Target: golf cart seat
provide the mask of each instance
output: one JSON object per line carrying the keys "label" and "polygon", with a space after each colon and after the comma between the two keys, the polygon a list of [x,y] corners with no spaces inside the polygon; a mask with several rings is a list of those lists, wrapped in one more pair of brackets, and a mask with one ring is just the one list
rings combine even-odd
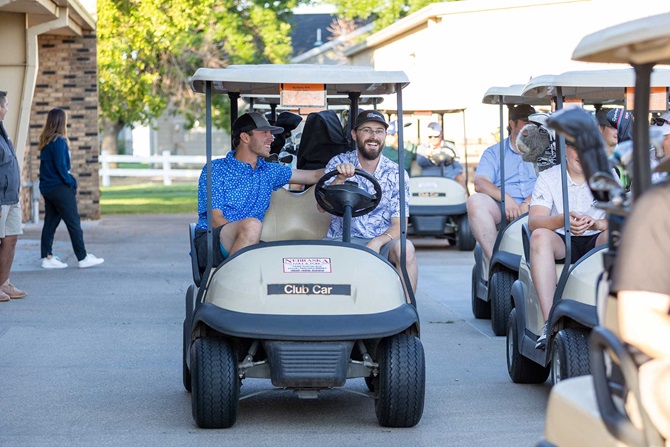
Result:
{"label": "golf cart seat", "polygon": [[317,207],[313,186],[303,192],[291,192],[283,188],[276,190],[272,195],[269,207],[264,218],[261,240],[267,242],[285,240],[321,240],[326,236],[331,220],[330,214],[320,212]]}
{"label": "golf cart seat", "polygon": [[197,253],[194,242],[196,230],[196,223],[189,223],[189,232],[190,250],[189,254],[191,258],[192,272],[194,282],[197,287],[199,287],[201,282],[203,270],[205,269],[201,269],[198,263],[198,258]]}

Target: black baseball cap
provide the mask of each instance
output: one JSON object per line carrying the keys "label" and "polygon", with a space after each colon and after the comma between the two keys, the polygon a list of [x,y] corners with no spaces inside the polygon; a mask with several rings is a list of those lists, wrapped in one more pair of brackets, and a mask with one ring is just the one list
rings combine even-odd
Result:
{"label": "black baseball cap", "polygon": [[386,121],[384,116],[381,112],[374,110],[365,110],[360,112],[357,117],[354,125],[354,129],[356,129],[363,124],[370,121],[374,121],[383,124],[386,129],[390,125]]}
{"label": "black baseball cap", "polygon": [[536,113],[536,110],[531,106],[527,104],[520,104],[510,109],[509,114],[509,119],[515,121],[519,120],[524,121],[528,121],[529,116]]}
{"label": "black baseball cap", "polygon": [[616,129],[610,122],[607,118],[608,112],[612,109],[608,108],[604,108],[599,110],[596,112],[596,119],[599,125],[602,126],[611,128]]}
{"label": "black baseball cap", "polygon": [[236,119],[232,126],[232,135],[234,138],[239,136],[243,132],[248,132],[254,130],[271,131],[272,134],[278,134],[283,132],[284,128],[276,126],[272,126],[262,114],[255,112],[245,113]]}

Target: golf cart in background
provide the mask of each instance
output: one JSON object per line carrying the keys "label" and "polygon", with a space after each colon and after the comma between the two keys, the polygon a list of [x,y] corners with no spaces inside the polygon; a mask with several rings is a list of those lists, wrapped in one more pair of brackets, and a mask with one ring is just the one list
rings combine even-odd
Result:
{"label": "golf cart in background", "polygon": [[[548,404],[544,437],[537,447],[575,447],[596,445],[606,447],[658,447],[668,445],[669,439],[664,440],[651,420],[640,398],[638,378],[638,362],[618,335],[617,297],[609,292],[608,281],[615,263],[620,240],[610,235],[610,245],[605,257],[605,274],[598,293],[598,325],[592,332],[590,342],[591,375],[563,381],[552,389]],[[610,226],[618,230],[634,203],[651,185],[649,155],[650,139],[655,145],[660,143],[650,137],[648,122],[650,107],[650,90],[654,83],[653,78],[661,71],[653,68],[655,64],[670,64],[670,12],[614,26],[584,37],[573,53],[573,59],[587,62],[632,64],[635,72],[634,125],[632,164],[632,195],[626,196],[616,195],[616,187],[599,181],[595,176],[590,176],[589,185],[595,192],[604,190],[609,192],[609,202],[600,204],[608,211]],[[600,167],[583,162],[588,172],[596,172]],[[668,88],[663,91],[663,101],[667,108]]]}
{"label": "golf cart in background", "polygon": [[[481,245],[477,244],[474,250],[475,263],[472,272],[471,300],[473,315],[478,319],[490,318],[493,333],[499,336],[506,334],[508,317],[512,307],[511,298],[511,291],[512,285],[518,276],[519,265],[523,248],[521,233],[521,225],[527,221],[527,214],[523,214],[511,222],[507,222],[505,214],[505,183],[501,182],[502,201],[500,205],[502,218],[494,245],[491,260],[485,258]],[[530,98],[522,96],[524,85],[516,84],[508,87],[492,87],[485,93],[482,103],[499,105],[500,131],[500,160],[504,160],[505,154],[503,137],[506,126],[504,119],[504,106],[510,108],[518,104],[541,105],[550,106],[549,98]],[[501,166],[501,178],[504,178],[504,162]]]}
{"label": "golf cart in background", "polygon": [[[462,251],[469,251],[473,249],[476,242],[472,234],[467,217],[466,203],[469,192],[455,180],[439,175],[423,175],[417,163],[413,160],[410,175],[410,211],[408,235],[415,237],[431,237],[446,238],[451,246],[455,246]],[[434,114],[439,116],[438,122],[444,130],[445,114],[461,113],[463,118],[463,159],[465,160],[464,171],[466,186],[468,181],[467,141],[465,123],[465,109],[433,109],[429,108],[419,109],[412,107],[403,110],[403,116],[413,119],[416,127],[417,142],[421,142],[422,123],[435,121]],[[453,142],[444,139],[445,145],[430,158],[437,163],[443,173],[445,167],[460,159]],[[391,121],[397,115],[397,110],[382,109]]]}
{"label": "golf cart in background", "polygon": [[[183,332],[183,383],[191,394],[192,414],[199,428],[228,428],[236,422],[240,401],[258,393],[240,396],[241,381],[255,378],[270,380],[276,389],[293,390],[298,398],[315,399],[321,390],[342,389],[348,379],[365,378],[380,425],[392,427],[414,427],[422,417],[425,391],[425,359],[420,337],[420,325],[413,291],[402,286],[410,283],[404,261],[399,273],[387,259],[363,246],[350,243],[350,218],[370,212],[381,201],[381,187],[371,175],[358,170],[354,179],[334,187],[326,183],[338,172],[329,172],[314,186],[303,192],[290,192],[282,188],[273,193],[264,221],[261,243],[239,250],[218,266],[213,265],[212,241],[212,94],[229,94],[233,121],[238,115],[236,99],[240,95],[278,95],[284,92],[282,106],[306,105],[327,107],[327,95],[344,95],[351,99],[350,110],[357,111],[360,95],[395,94],[401,110],[402,90],[409,82],[403,71],[376,71],[368,67],[303,65],[238,65],[222,69],[199,68],[191,79],[191,89],[206,96],[207,248],[207,264],[199,266],[193,245],[194,225],[190,225],[193,283],[186,292]],[[317,211],[317,202],[326,212],[344,217],[344,241],[324,241],[330,220],[329,214]],[[401,259],[406,260],[405,196],[400,193]],[[400,176],[400,191],[404,190],[404,176]]]}
{"label": "golf cart in background", "polygon": [[[517,383],[543,383],[550,372],[554,384],[571,377],[589,374],[589,359],[588,336],[597,323],[596,306],[596,292],[600,277],[604,270],[603,256],[607,249],[607,244],[594,248],[573,264],[556,264],[558,281],[554,295],[552,309],[548,318],[546,350],[536,349],[535,343],[540,334],[545,321],[541,311],[538,297],[530,273],[530,232],[526,222],[523,226],[524,253],[521,259],[518,279],[512,287],[513,308],[510,313],[507,335],[507,366],[511,379]],[[523,94],[531,97],[546,98],[551,97],[559,111],[563,108],[564,101],[577,101],[582,104],[598,107],[604,104],[624,105],[626,89],[632,87],[635,81],[633,71],[629,69],[611,70],[572,71],[556,75],[544,75],[531,79],[525,88]],[[558,137],[557,151],[561,161],[562,171],[563,209],[568,209],[567,180],[563,138]],[[569,214],[564,213],[564,224],[566,244],[566,260],[571,258]],[[549,127],[571,123],[574,118],[562,114],[556,123],[557,116],[551,116],[547,122]],[[655,85],[670,85],[670,73],[666,72],[655,75]],[[599,132],[595,119],[590,120],[591,130]],[[609,174],[614,180],[615,176],[609,169]]]}

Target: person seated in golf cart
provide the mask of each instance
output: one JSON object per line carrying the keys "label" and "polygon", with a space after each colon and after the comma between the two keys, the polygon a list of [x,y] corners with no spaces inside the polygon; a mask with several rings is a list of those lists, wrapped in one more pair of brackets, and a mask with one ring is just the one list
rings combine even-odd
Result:
{"label": "person seated in golf cart", "polygon": [[[217,266],[229,256],[241,249],[259,242],[262,230],[262,222],[269,205],[272,192],[288,184],[313,185],[324,175],[324,169],[310,170],[293,169],[289,166],[278,163],[269,163],[264,160],[269,156],[274,135],[285,131],[282,127],[272,126],[262,114],[255,112],[243,114],[235,120],[232,126],[233,149],[223,158],[212,161],[212,213],[214,266]],[[204,266],[207,261],[207,205],[206,166],[200,176],[198,188],[198,209],[199,215],[194,242],[197,253],[199,265]]]}
{"label": "person seated in golf cart", "polygon": [[645,192],[635,204],[624,228],[613,276],[613,291],[617,293],[618,319],[621,338],[631,349],[641,351],[651,359],[639,367],[639,386],[642,405],[660,434],[670,443],[670,342],[670,276],[667,271],[670,264],[670,241],[669,235],[670,209],[670,182],[666,181]]}
{"label": "person seated in golf cart", "polygon": [[[427,134],[429,141],[429,145],[422,145],[418,148],[417,161],[418,165],[422,168],[421,176],[443,176],[455,180],[465,188],[466,187],[463,167],[455,157],[454,143],[443,139],[443,133],[441,125],[435,121],[428,124]],[[438,154],[443,155],[446,151],[447,156],[445,160],[436,158]]]}
{"label": "person seated in golf cart", "polygon": [[[401,249],[399,239],[401,235],[400,224],[399,178],[400,171],[398,164],[381,154],[388,126],[383,114],[377,111],[371,110],[359,113],[351,133],[352,139],[356,144],[356,150],[340,154],[332,158],[326,167],[326,173],[336,169],[339,173],[331,184],[341,184],[354,175],[354,169],[364,170],[375,177],[381,185],[382,197],[378,206],[369,213],[352,219],[351,228],[351,241],[365,246],[387,257],[396,268],[400,271]],[[406,265],[412,290],[416,290],[418,274],[414,245],[407,239],[406,244]],[[343,217],[333,216],[327,237],[331,239],[341,239],[343,235]],[[404,171],[405,215],[409,216],[409,175]],[[371,186],[366,180],[360,180],[366,189]]]}
{"label": "person seated in golf cart", "polygon": [[[497,234],[497,227],[502,219],[499,203],[502,201],[501,192],[501,173],[500,144],[496,143],[485,150],[477,167],[474,180],[474,186],[476,193],[471,195],[467,201],[467,210],[470,226],[474,237],[480,245],[486,258],[490,260]],[[508,127],[509,137],[503,141],[505,153],[505,216],[509,222],[529,211],[532,191],[537,177],[533,163],[523,161],[521,153],[517,150],[516,141],[519,133],[525,125],[530,124],[529,115],[536,113],[534,108],[526,104],[522,104],[510,109]]]}
{"label": "person seated in golf cart", "polygon": [[[557,282],[556,261],[564,259],[566,254],[563,203],[561,176],[561,166],[557,165],[540,173],[533,191],[529,214],[528,225],[531,232],[530,247],[530,266],[531,278],[535,286],[545,322],[536,345],[537,349],[545,349],[547,333],[547,320],[551,310]],[[595,207],[595,201],[585,177],[576,148],[566,140],[566,165],[568,177],[568,199],[570,219],[571,245],[571,260],[565,262],[574,263],[590,250],[597,246],[607,242],[607,231],[608,225],[605,211]]]}

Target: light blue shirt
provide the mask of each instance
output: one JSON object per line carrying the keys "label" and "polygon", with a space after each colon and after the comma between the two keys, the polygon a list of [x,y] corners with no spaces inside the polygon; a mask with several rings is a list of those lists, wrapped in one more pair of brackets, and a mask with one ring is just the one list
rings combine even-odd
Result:
{"label": "light blue shirt", "polygon": [[[241,162],[234,158],[235,151],[230,151],[225,158],[212,160],[212,208],[221,210],[225,218],[229,221],[236,221],[251,217],[256,218],[262,221],[269,206],[272,192],[287,184],[292,175],[292,169],[288,166],[277,163],[269,163],[259,158],[255,169],[248,163]],[[205,165],[199,179],[198,192],[198,205],[199,219],[196,228],[207,230],[206,171]]]}
{"label": "light blue shirt", "polygon": [[[525,198],[531,195],[537,178],[533,164],[522,160],[522,156],[514,151],[511,146],[509,137],[504,140],[505,160],[505,193],[509,195],[515,199],[517,203],[521,203]],[[476,176],[483,176],[488,178],[493,183],[500,188],[501,187],[500,158],[500,145],[498,142],[485,150],[476,169]]]}
{"label": "light blue shirt", "polygon": [[[391,225],[391,218],[400,216],[399,175],[399,165],[381,154],[379,162],[372,176],[380,183],[382,194],[381,200],[377,207],[369,213],[352,219],[351,230],[351,236],[370,239],[382,235]],[[326,174],[334,169],[337,165],[343,163],[351,163],[355,166],[359,165],[357,150],[340,154],[331,159],[325,169]],[[338,238],[343,236],[343,218],[333,215],[327,238]],[[409,217],[409,176],[403,169],[405,185],[405,215]],[[352,180],[358,182],[361,187],[370,193],[374,193],[374,188],[369,181],[359,176],[355,176]]]}

